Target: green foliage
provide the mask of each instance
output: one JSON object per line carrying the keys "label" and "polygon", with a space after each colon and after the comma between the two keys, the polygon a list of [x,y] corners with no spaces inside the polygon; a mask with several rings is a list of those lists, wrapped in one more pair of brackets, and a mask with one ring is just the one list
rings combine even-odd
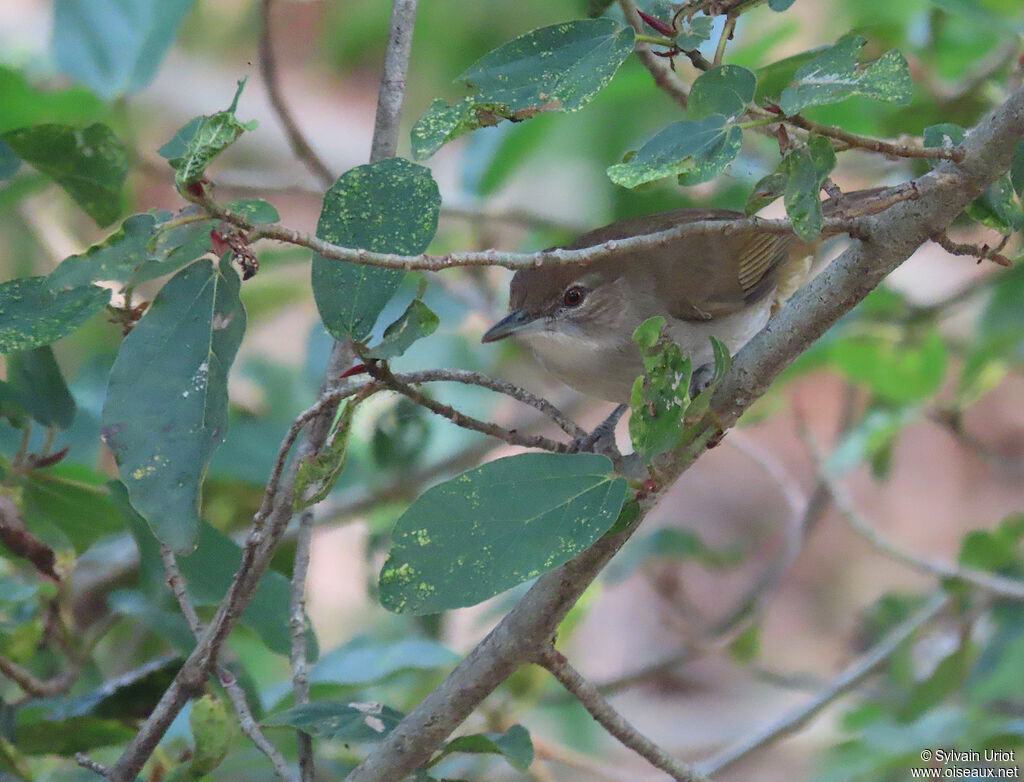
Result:
{"label": "green foliage", "polygon": [[323,501],[329,495],[337,483],[346,464],[348,453],[348,444],[352,419],[356,406],[352,403],[346,403],[341,410],[326,443],[320,451],[306,458],[300,465],[295,479],[294,500],[295,511]]}
{"label": "green foliage", "polygon": [[375,683],[409,670],[428,670],[452,666],[460,657],[438,642],[422,639],[407,639],[389,643],[367,636],[358,636],[342,646],[324,655],[310,671],[309,677],[310,683],[330,683],[352,686]]}
{"label": "green foliage", "polygon": [[44,124],[12,130],[0,134],[0,138],[23,160],[60,185],[84,211],[102,227],[108,225],[122,214],[122,190],[129,168],[128,152],[122,143],[106,125],[95,123],[83,129],[66,125]]}
{"label": "green foliage", "polygon": [[190,727],[192,732],[194,751],[188,765],[187,774],[189,778],[200,779],[213,771],[225,758],[230,750],[237,731],[234,719],[229,713],[223,700],[212,694],[206,694],[193,702],[190,714]]}
{"label": "green foliage", "polygon": [[867,42],[862,35],[846,35],[833,46],[797,69],[791,85],[782,91],[779,104],[785,114],[791,116],[809,107],[835,103],[856,95],[905,105],[911,99],[912,85],[908,64],[902,54],[895,50],[887,52],[879,59],[865,66],[858,64],[858,54]]}
{"label": "green foliage", "polygon": [[430,764],[432,765],[451,753],[493,754],[500,755],[506,759],[510,765],[520,771],[526,771],[534,760],[534,748],[528,731],[522,725],[516,724],[503,733],[483,733],[460,736],[448,742]]}
{"label": "green foliage", "polygon": [[669,125],[655,135],[624,162],[610,166],[607,171],[609,178],[617,184],[631,188],[669,176],[679,176],[681,184],[695,184],[709,180],[721,174],[738,154],[742,143],[742,130],[729,122],[723,115],[714,114],[701,120],[684,120]]}
{"label": "green foliage", "polygon": [[214,450],[227,436],[227,374],[245,330],[245,313],[239,298],[239,279],[227,262],[215,265],[202,260],[178,272],[154,300],[148,312],[126,338],[114,364],[103,409],[104,440],[113,452],[133,505],[146,519],[158,537],[177,551],[188,551],[194,546],[199,523],[199,505],[202,479]]}
{"label": "green foliage", "polygon": [[238,81],[237,90],[229,107],[224,111],[194,119],[180,129],[173,139],[160,149],[160,154],[167,158],[170,165],[176,170],[175,183],[179,191],[184,191],[204,178],[206,170],[212,160],[233,143],[243,132],[255,130],[258,124],[255,120],[243,123],[238,120],[235,113],[246,80]]}
{"label": "green foliage", "polygon": [[[188,585],[190,598],[198,606],[218,605],[231,585],[234,574],[242,560],[241,546],[204,521],[198,528],[196,548],[189,554],[178,558],[179,568]],[[290,614],[290,590],[288,578],[272,569],[264,577],[248,607],[242,614],[241,624],[253,631],[270,650],[287,656],[291,645],[291,636],[287,623],[280,618]],[[139,550],[144,584],[147,588],[149,600],[157,599],[165,593],[164,578],[157,541],[146,522],[128,503],[127,493],[121,484],[112,482],[111,497],[128,526]],[[177,627],[162,626],[159,633],[172,642],[181,642]],[[311,659],[316,657],[316,641],[310,632],[308,638]]]}
{"label": "green foliage", "polygon": [[406,352],[414,342],[435,332],[440,322],[438,316],[418,298],[412,301],[400,317],[385,329],[381,342],[367,351],[366,357],[381,360],[394,359]]}
{"label": "green foliage", "polygon": [[744,113],[754,96],[757,82],[757,78],[754,73],[743,67],[732,65],[723,65],[711,69],[701,75],[695,80],[691,89],[687,110],[688,116],[694,119],[700,119],[715,114],[723,115],[728,119],[734,119]]}
{"label": "green foliage", "polygon": [[691,382],[694,372],[691,359],[683,357],[679,346],[670,337],[665,328],[665,317],[657,316],[646,321],[634,331],[633,340],[641,350],[644,367],[644,375],[636,379],[632,388],[630,404],[631,415],[629,423],[630,436],[635,450],[648,460],[673,449],[682,443],[690,432],[684,424],[688,418],[699,417],[707,411],[711,395],[730,366],[729,352],[719,340],[711,339],[715,357],[714,372],[706,387],[691,399]]}
{"label": "green foliage", "polygon": [[385,607],[395,612],[423,614],[477,603],[566,562],[595,542],[614,522],[625,499],[626,481],[613,475],[609,458],[594,454],[523,454],[492,461],[429,489],[400,517],[392,534],[392,548],[380,574],[380,600]]}
{"label": "green foliage", "polygon": [[6,355],[9,390],[16,395],[25,411],[37,422],[44,426],[65,429],[71,425],[77,407],[66,385],[51,348],[47,345],[28,351],[16,352]]}
{"label": "green foliage", "polygon": [[62,71],[93,89],[101,98],[108,99],[138,91],[152,80],[160,63],[174,39],[183,18],[192,5],[192,0],[142,0],[127,4],[111,0],[56,0],[53,41],[53,52]]}
{"label": "green foliage", "polygon": [[[56,0],[53,45],[59,71],[91,89],[47,83],[48,67],[18,52],[0,71],[0,213],[8,282],[0,283],[0,345],[7,371],[0,388],[0,490],[35,543],[57,558],[58,586],[14,552],[0,547],[0,653],[44,682],[73,673],[72,691],[39,699],[6,678],[0,685],[0,774],[46,782],[72,774],[70,755],[83,750],[110,764],[133,737],[196,642],[167,587],[159,546],[168,541],[203,622],[215,613],[244,559],[240,545],[286,429],[323,384],[361,384],[365,375],[323,376],[320,365],[331,340],[319,326],[304,348],[282,315],[307,294],[300,269],[309,252],[254,246],[263,270],[243,287],[228,263],[202,261],[226,230],[200,203],[240,183],[208,181],[211,161],[253,124],[236,119],[240,89],[229,109],[190,120],[158,151],[174,165],[183,210],[146,165],[124,186],[130,162],[150,159],[154,134],[175,126],[162,93],[121,101],[150,82],[185,16],[185,60],[237,72],[251,56],[256,16],[187,1]],[[743,3],[735,40],[723,41],[724,63],[697,75],[683,59],[710,61],[723,20],[661,0],[638,3],[658,21],[648,29],[676,43],[675,70],[690,92],[684,115],[631,53],[635,38],[616,2],[575,2],[596,19],[567,21],[565,5],[523,0],[515,8],[482,2],[420,5],[407,105],[429,106],[437,83],[490,50],[459,78],[470,97],[434,103],[412,130],[412,154],[423,157],[473,129],[500,126],[468,137],[441,181],[474,199],[512,184],[559,188],[575,221],[592,223],[692,204],[758,210],[780,197],[801,239],[817,239],[822,228],[821,189],[829,175],[848,183],[844,143],[796,129],[768,140],[746,130],[777,127],[787,114],[857,133],[953,149],[1005,91],[1019,53],[1001,54],[1021,28],[1017,0],[878,0],[821,4],[810,27],[791,0]],[[264,723],[313,733],[318,776],[342,779],[369,744],[384,736],[466,652],[449,650],[449,609],[480,602],[569,560],[602,536],[633,529],[649,499],[649,484],[627,485],[603,456],[526,454],[495,460],[453,478],[445,477],[480,461],[480,435],[462,432],[406,398],[382,394],[342,408],[324,450],[296,465],[295,508],[321,501],[367,523],[367,559],[377,568],[389,526],[398,518],[378,592],[386,612],[317,663],[316,637],[307,630],[314,703],[281,711]],[[973,434],[971,408],[1024,364],[1024,266],[982,280],[954,322],[945,304],[918,304],[918,296],[880,289],[825,336],[787,375],[816,370],[838,375],[862,392],[825,470],[837,477],[867,466],[884,480],[907,427],[941,424],[988,456],[1004,453],[1011,431],[994,447]],[[820,780],[901,780],[924,748],[1024,748],[1024,607],[947,578],[948,618],[916,633],[852,695],[841,742],[822,760]],[[395,270],[314,258],[312,292],[331,336],[353,340],[362,360],[394,361],[412,369],[454,366],[486,371],[492,354],[472,346],[472,310],[491,304],[492,274],[447,270],[429,290]],[[317,236],[344,246],[402,254],[423,253],[434,239],[442,199],[429,170],[397,158],[345,172],[325,195]],[[717,426],[709,402],[730,361],[721,342],[709,386],[654,320],[636,331],[646,370],[634,387],[630,435],[647,461]],[[220,654],[257,710],[286,707],[291,608],[290,549],[285,544]],[[191,747],[182,720],[169,729],[143,778],[261,779],[272,771],[252,747],[232,740],[236,719],[219,694],[193,703]],[[635,536],[604,573],[605,585],[655,562],[658,574],[700,568],[730,579],[756,555],[752,535],[714,546],[692,530],[675,526]],[[309,46],[346,71],[379,69],[390,3],[355,0],[327,6],[324,30]],[[523,772],[534,759],[530,733],[517,724],[505,731],[452,737],[412,779],[483,778],[498,756]],[[989,228],[1010,237],[1006,256],[1019,255],[1024,171],[1024,140],[1005,174],[967,208],[956,231]],[[505,727],[539,702],[569,743],[596,752],[575,716],[549,708],[554,682],[528,665],[489,704],[488,725]],[[1021,579],[1023,520],[1017,515],[962,539],[960,565]],[[903,180],[940,163],[857,155],[857,185]],[[874,644],[922,603],[907,595],[881,601],[857,639]],[[444,227],[437,253],[492,243],[491,215]],[[496,404],[482,389],[451,384],[435,392],[455,408],[489,419]],[[563,243],[567,231],[531,223],[529,232],[493,234],[511,250]],[[292,170],[247,144],[230,156],[276,180]],[[762,623],[754,621],[727,649],[736,664],[758,656]],[[254,223],[278,222],[276,209],[256,199],[220,204]],[[593,609],[599,583],[557,629],[563,642]],[[109,460],[97,448],[101,418],[128,488],[104,474]],[[118,224],[103,238],[56,194],[55,181],[100,224]],[[295,341],[281,363],[262,352],[268,331]],[[290,765],[296,760],[293,731],[268,731]],[[112,298],[94,282],[115,288],[114,325],[94,317]],[[258,334],[232,368],[247,319]],[[487,624],[521,592],[512,592],[481,617]],[[63,261],[52,252],[70,241],[78,245]]]}
{"label": "green foliage", "polygon": [[[44,530],[54,526],[78,554],[82,553],[103,536],[122,532],[125,527],[124,521],[116,511],[104,486],[105,478],[79,465],[58,465],[44,470],[34,470],[25,477],[23,485],[23,511],[27,522],[34,528]],[[62,548],[57,540],[53,543]]]}
{"label": "green foliage", "polygon": [[263,723],[269,727],[291,727],[322,738],[357,743],[366,743],[380,741],[402,720],[403,714],[383,704],[334,701],[314,701],[307,704],[301,704],[267,718]]}
{"label": "green foliage", "polygon": [[[342,175],[326,193],[317,229],[317,237],[337,244],[379,252],[416,254],[424,251],[436,233],[441,200],[437,186],[428,169],[399,158],[391,158],[374,164],[356,167]],[[316,256],[313,260],[312,283],[319,313],[328,331],[337,339],[353,338],[361,341],[369,335],[381,311],[397,290],[403,276],[400,270],[335,261]]]}
{"label": "green foliage", "polygon": [[30,351],[59,340],[81,327],[90,317],[105,307],[110,298],[110,291],[95,286],[86,285],[59,292],[51,292],[45,277],[28,277],[13,280],[0,284],[0,352]]}
{"label": "green foliage", "polygon": [[621,27],[607,18],[569,22],[534,30],[498,48],[479,60],[457,79],[477,94],[453,105],[438,99],[412,129],[413,156],[418,159],[429,157],[448,141],[477,128],[496,125],[503,120],[522,121],[543,112],[578,110],[589,102],[608,82],[633,48],[634,34],[631,28]]}

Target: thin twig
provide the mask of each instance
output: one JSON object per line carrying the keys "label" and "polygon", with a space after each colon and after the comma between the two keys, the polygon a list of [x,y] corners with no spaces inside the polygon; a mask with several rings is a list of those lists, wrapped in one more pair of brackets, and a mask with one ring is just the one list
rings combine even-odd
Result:
{"label": "thin twig", "polygon": [[[224,668],[218,667],[218,678],[234,708],[242,731],[271,762],[279,778],[287,782],[298,782],[280,751],[268,740],[255,720],[246,700],[245,694],[234,675]],[[199,640],[204,632],[204,628],[188,593],[187,583],[178,565],[173,551],[167,545],[162,543],[160,549],[163,564],[168,583],[193,634]]]}
{"label": "thin twig", "polygon": [[53,678],[46,680],[40,680],[26,669],[4,656],[0,654],[0,672],[12,681],[28,695],[34,698],[42,698],[53,697],[66,693],[76,681],[81,668],[80,664],[72,660],[68,660],[68,668]]}
{"label": "thin twig", "polygon": [[454,382],[479,386],[510,397],[543,413],[572,438],[577,439],[587,436],[587,432],[546,399],[538,397],[525,389],[510,382],[493,378],[482,373],[457,369],[439,369],[408,373],[399,376],[402,381],[413,385],[426,382]]}
{"label": "thin twig", "polygon": [[81,767],[91,771],[104,778],[109,777],[110,771],[106,766],[90,758],[82,752],[77,752],[74,757],[77,764]]}
{"label": "thin twig", "polygon": [[1024,600],[1024,582],[923,557],[909,551],[894,543],[879,532],[862,514],[845,488],[829,473],[819,446],[810,430],[805,428],[802,434],[806,446],[814,461],[818,478],[828,490],[836,506],[851,528],[865,539],[877,550],[889,557],[917,571],[943,579],[956,579],[999,596],[1017,600]]}
{"label": "thin twig", "polygon": [[278,777],[286,782],[298,782],[298,778],[292,771],[287,761],[279,750],[269,741],[257,722],[249,706],[245,692],[233,674],[225,668],[221,667],[218,671],[218,678],[232,704],[238,718],[240,727],[243,732],[253,743],[271,762]]}
{"label": "thin twig", "polygon": [[369,373],[386,387],[405,396],[415,403],[461,427],[492,436],[509,444],[541,449],[556,453],[569,453],[573,450],[570,445],[552,440],[540,435],[521,435],[492,423],[480,420],[462,413],[447,405],[437,402],[398,378],[384,364],[372,363],[366,366]]}
{"label": "thin twig", "polygon": [[894,629],[879,643],[859,660],[832,681],[828,687],[806,705],[796,709],[740,740],[727,749],[696,765],[699,773],[709,776],[713,775],[754,751],[783,737],[799,728],[828,705],[849,691],[870,674],[919,629],[940,613],[950,602],[949,596],[942,591],[931,597],[924,607]]}
{"label": "thin twig", "polygon": [[550,672],[586,709],[596,721],[621,743],[679,782],[695,782],[702,780],[704,776],[670,755],[652,741],[641,734],[604,698],[595,686],[574,669],[565,657],[552,646],[548,646],[538,656],[536,662]]}
{"label": "thin twig", "polygon": [[[645,42],[638,42],[635,46],[634,52],[640,61],[650,73],[657,87],[661,89],[683,109],[687,108],[689,89],[679,78],[667,60],[656,56],[652,51],[649,44]],[[637,33],[641,33],[643,29],[643,23],[640,17],[634,0],[619,0],[620,5],[627,20]]]}
{"label": "thin twig", "polygon": [[[769,234],[787,234],[793,231],[792,220],[753,217],[686,222],[667,230],[607,241],[599,245],[570,250],[560,248],[529,253],[504,252],[491,249],[479,252],[455,252],[442,255],[401,255],[335,245],[310,234],[294,230],[278,224],[258,224],[211,201],[200,199],[201,203],[211,215],[246,231],[251,242],[268,239],[309,249],[328,259],[409,271],[414,270],[439,271],[450,268],[478,266],[497,266],[514,270],[548,264],[586,264],[602,258],[614,257],[626,260],[636,251],[667,245],[691,236],[724,236],[747,231]],[[827,236],[856,231],[863,217],[876,214],[892,204],[886,202],[881,209],[876,209],[874,199],[866,199],[858,207],[856,216],[829,216],[824,218],[822,233]],[[909,194],[900,196],[899,201],[913,199],[916,195]],[[883,198],[890,199],[890,194],[886,191]]]}
{"label": "thin twig", "polygon": [[942,159],[952,160],[958,162],[963,159],[963,150],[959,147],[926,147],[920,143],[912,145],[855,134],[838,127],[825,125],[809,120],[799,115],[784,118],[785,122],[812,133],[831,138],[842,143],[847,148],[860,148],[892,157],[907,158]]}
{"label": "thin twig", "polygon": [[[946,162],[914,181],[921,203],[912,207],[901,205],[870,221],[871,233],[851,242],[848,248],[796,294],[786,307],[740,351],[710,404],[718,419],[713,431],[732,426],[757,398],[761,397],[781,372],[912,254],[937,226],[949,225],[968,204],[1008,169],[1024,128],[1024,87],[1020,87],[968,134],[964,143],[965,158],[959,165]],[[519,601],[434,690],[425,696],[372,750],[348,778],[348,782],[385,782],[403,778],[425,763],[461,723],[522,664],[534,659],[539,644],[547,644],[567,613],[636,528],[636,524],[625,531],[605,535],[586,551],[557,569],[542,575]],[[664,480],[655,490],[638,498],[640,506],[639,522],[670,485],[706,451],[710,438],[703,427],[698,437],[671,452],[658,468]]]}
{"label": "thin twig", "polygon": [[[323,398],[314,416],[291,427],[279,452],[274,474],[248,534],[234,580],[201,639],[108,775],[115,782],[133,782],[168,728],[190,697],[201,689],[217,662],[217,658],[234,625],[253,597],[292,516],[294,487],[299,465],[304,457],[319,450],[324,443],[341,397],[336,394],[328,401]],[[400,108],[403,97],[409,50],[416,9],[415,0],[395,0],[389,32],[389,39],[371,162],[375,162],[388,149],[397,146],[398,114],[390,109]],[[352,357],[351,346],[345,342],[335,342],[330,354],[324,385],[331,393],[342,371]],[[308,424],[309,428],[297,458],[287,464],[287,455],[299,432]]]}
{"label": "thin twig", "polygon": [[279,74],[275,55],[273,50],[272,37],[271,11],[273,0],[262,0],[261,7],[262,28],[259,43],[259,63],[261,76],[264,82],[271,105],[283,127],[294,154],[314,175],[326,190],[335,182],[335,177],[306,139],[293,117],[285,101],[279,78]]}
{"label": "thin twig", "polygon": [[1004,235],[996,246],[990,247],[986,244],[980,246],[967,243],[954,242],[945,231],[933,235],[932,240],[952,255],[972,257],[978,259],[979,264],[983,260],[990,260],[1003,267],[1012,268],[1014,264],[1001,253],[1009,241],[1011,234]]}
{"label": "thin twig", "polygon": [[727,16],[716,50],[713,61],[713,66],[718,66],[722,64],[724,57],[725,51],[728,41],[732,39],[735,29],[737,21],[737,17],[731,14]]}
{"label": "thin twig", "polygon": [[[290,625],[291,637],[290,660],[294,701],[296,705],[307,704],[310,698],[310,688],[308,676],[307,641],[307,626],[305,608],[305,595],[307,575],[310,561],[313,526],[313,510],[307,507],[299,516],[297,528],[295,556],[291,581]],[[297,729],[297,740],[300,775],[302,782],[313,782],[314,773],[312,739],[308,733]]]}
{"label": "thin twig", "polygon": [[203,625],[189,596],[187,584],[177,564],[175,554],[167,544],[161,542],[160,549],[161,559],[163,564],[167,582],[172,591],[182,613],[186,620],[193,635],[199,638],[203,631]]}

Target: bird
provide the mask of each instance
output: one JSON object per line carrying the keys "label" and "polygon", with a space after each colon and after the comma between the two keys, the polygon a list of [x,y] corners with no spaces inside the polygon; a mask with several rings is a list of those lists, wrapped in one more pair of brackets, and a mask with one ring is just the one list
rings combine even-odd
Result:
{"label": "bird", "polygon": [[[731,232],[684,236],[664,244],[608,256],[586,263],[560,263],[521,269],[511,278],[509,314],[489,328],[481,339],[485,344],[513,336],[527,345],[541,365],[558,380],[586,395],[617,403],[628,403],[635,379],[644,373],[641,352],[632,339],[635,328],[653,316],[665,316],[667,334],[692,361],[696,377],[708,377],[713,366],[712,335],[723,342],[733,355],[766,325],[782,296],[792,292],[794,281],[806,278],[814,250],[791,233],[769,233],[752,226]],[[740,219],[746,215],[728,209],[686,208],[621,220],[582,235],[562,249],[579,249],[625,238],[667,230],[687,222]]]}

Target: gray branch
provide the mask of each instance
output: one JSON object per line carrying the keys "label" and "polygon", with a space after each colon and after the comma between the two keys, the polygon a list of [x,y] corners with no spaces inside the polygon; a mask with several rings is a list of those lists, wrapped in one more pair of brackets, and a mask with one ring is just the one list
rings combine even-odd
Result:
{"label": "gray branch", "polygon": [[[1009,167],[1017,142],[1024,134],[1024,91],[1021,87],[969,134],[963,145],[964,156],[961,162],[946,161],[915,182],[920,198],[893,205],[883,214],[863,219],[853,245],[794,297],[792,301],[736,358],[733,367],[714,398],[713,407],[722,426],[731,426],[754,401],[764,394],[777,375],[916,250],[923,242],[947,228],[963,209]],[[547,645],[563,617],[629,535],[628,531],[605,537],[579,557],[541,577],[497,627],[473,649],[451,674],[402,721],[348,777],[349,782],[385,782],[403,778],[425,762],[451,733],[503,680]],[[641,512],[646,512],[668,485],[704,452],[710,433],[687,447],[660,470],[665,479],[660,490],[643,499]]]}

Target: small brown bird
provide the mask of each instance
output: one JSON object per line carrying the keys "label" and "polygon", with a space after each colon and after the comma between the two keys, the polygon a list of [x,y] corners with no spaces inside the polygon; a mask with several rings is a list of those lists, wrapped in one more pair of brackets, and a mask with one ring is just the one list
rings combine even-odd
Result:
{"label": "small brown bird", "polygon": [[[767,324],[779,291],[790,277],[806,276],[812,250],[792,234],[769,234],[752,228],[724,235],[691,236],[621,256],[605,257],[588,264],[554,264],[517,271],[511,282],[510,314],[484,333],[483,343],[515,336],[527,344],[541,364],[559,380],[586,394],[614,402],[628,402],[633,382],[643,371],[640,352],[631,339],[635,328],[652,316],[665,316],[668,332],[698,369],[713,360],[710,336],[720,339],[734,354]],[[566,250],[598,245],[608,241],[670,229],[682,223],[706,220],[731,220],[744,217],[742,213],[719,209],[682,209],[620,221],[580,236]]]}

